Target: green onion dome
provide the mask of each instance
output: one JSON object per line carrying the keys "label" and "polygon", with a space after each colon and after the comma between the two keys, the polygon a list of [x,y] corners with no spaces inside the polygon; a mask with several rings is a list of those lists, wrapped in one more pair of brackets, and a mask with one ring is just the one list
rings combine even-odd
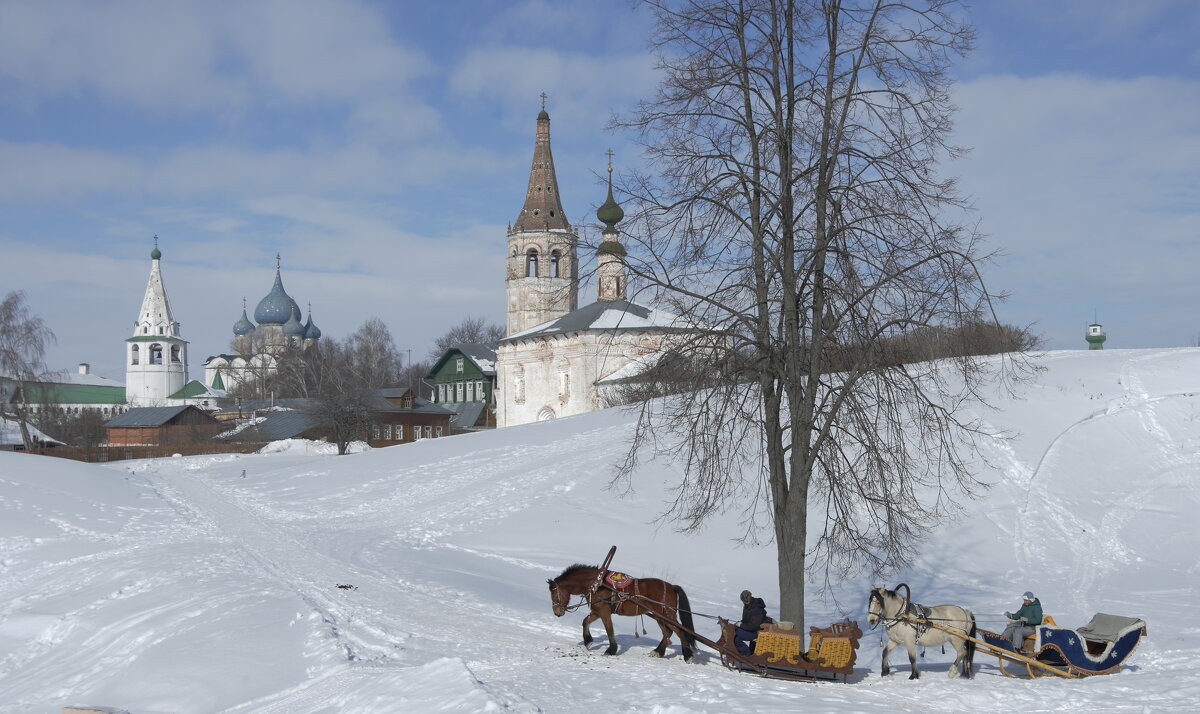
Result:
{"label": "green onion dome", "polygon": [[608,192],[607,198],[604,204],[597,210],[596,215],[599,220],[606,224],[606,230],[615,230],[615,224],[624,218],[624,211],[614,199],[612,190],[611,175],[611,170],[610,168]]}

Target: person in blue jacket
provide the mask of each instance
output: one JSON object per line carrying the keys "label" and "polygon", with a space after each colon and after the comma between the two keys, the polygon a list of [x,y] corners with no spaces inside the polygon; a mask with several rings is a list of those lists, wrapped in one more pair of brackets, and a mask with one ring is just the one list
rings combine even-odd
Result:
{"label": "person in blue jacket", "polygon": [[742,618],[736,625],[734,643],[738,652],[743,655],[751,655],[751,644],[757,639],[760,627],[768,620],[764,600],[754,597],[749,590],[743,590],[740,596],[743,606]]}
{"label": "person in blue jacket", "polygon": [[1012,643],[1014,650],[1019,650],[1025,637],[1034,633],[1034,628],[1042,623],[1043,613],[1040,602],[1031,591],[1027,591],[1022,595],[1023,605],[1014,613],[1005,611],[1005,615],[1010,621],[1002,635]]}

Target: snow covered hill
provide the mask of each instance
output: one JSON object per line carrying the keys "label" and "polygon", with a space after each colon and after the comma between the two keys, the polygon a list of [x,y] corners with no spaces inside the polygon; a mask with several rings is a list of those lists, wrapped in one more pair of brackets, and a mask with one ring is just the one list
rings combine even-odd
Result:
{"label": "snow covered hill", "polygon": [[[283,712],[651,711],[666,714],[743,711],[1191,711],[1200,697],[1200,628],[1189,615],[1200,596],[1200,349],[1046,353],[1037,382],[983,417],[1016,438],[991,444],[985,479],[994,487],[927,542],[913,567],[886,584],[854,579],[836,584],[830,599],[810,601],[810,625],[849,615],[863,623],[868,587],[906,581],[923,604],[953,602],[987,614],[1015,608],[1019,593],[1032,588],[1060,624],[1081,625],[1096,611],[1143,617],[1150,632],[1121,674],[1076,681],[1005,679],[982,653],[972,682],[945,677],[953,654],[928,650],[920,681],[908,681],[904,656],[893,658],[893,677],[879,677],[879,633],[865,636],[851,684],[786,683],[727,672],[710,652],[684,664],[675,645],[665,661],[646,657],[657,639],[637,634],[637,620],[618,618],[619,656],[604,657],[602,628],[591,652],[581,648],[580,613],[554,618],[545,582],[573,562],[598,562],[616,544],[614,568],[681,584],[698,612],[737,617],[737,592],[748,587],[778,610],[773,550],[734,544],[741,531],[736,512],[687,537],[656,521],[678,476],[666,463],[646,464],[625,496],[608,488],[612,463],[622,455],[632,416],[617,410],[339,457],[305,441],[281,445],[268,454],[158,459],[99,466],[0,452],[0,713],[42,714],[84,704],[125,708],[133,714]],[[700,630],[715,635],[715,624],[701,618]]]}

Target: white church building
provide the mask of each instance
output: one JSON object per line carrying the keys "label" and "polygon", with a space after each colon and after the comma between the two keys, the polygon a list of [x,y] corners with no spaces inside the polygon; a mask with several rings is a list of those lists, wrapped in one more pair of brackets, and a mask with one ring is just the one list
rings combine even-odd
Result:
{"label": "white church building", "polygon": [[596,252],[598,300],[578,309],[578,239],[562,209],[550,143],[550,117],[544,109],[538,115],[533,161],[525,202],[507,240],[507,334],[497,347],[497,425],[504,427],[588,412],[615,405],[615,394],[605,384],[649,367],[677,339],[695,335],[697,330],[670,313],[634,303],[626,298],[625,252],[616,225],[625,215],[613,197],[610,164],[608,197],[596,215],[604,223],[603,240]]}

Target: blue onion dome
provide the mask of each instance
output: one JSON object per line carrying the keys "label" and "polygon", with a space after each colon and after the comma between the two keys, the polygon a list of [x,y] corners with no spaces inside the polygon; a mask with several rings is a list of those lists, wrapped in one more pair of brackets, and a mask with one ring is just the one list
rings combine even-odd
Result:
{"label": "blue onion dome", "polygon": [[277,268],[274,284],[269,294],[260,301],[256,308],[254,319],[260,325],[284,325],[294,313],[298,314],[299,310],[298,305],[284,290],[279,269]]}
{"label": "blue onion dome", "polygon": [[240,319],[235,324],[233,327],[233,332],[235,336],[241,336],[255,332],[255,326],[248,318],[245,308],[244,308]]}
{"label": "blue onion dome", "polygon": [[283,326],[283,331],[285,335],[299,337],[304,337],[305,333],[305,327],[297,318],[296,314],[293,312]]}
{"label": "blue onion dome", "polygon": [[322,335],[321,331],[314,323],[312,319],[311,310],[305,326],[305,331],[304,335],[305,339],[319,339]]}

